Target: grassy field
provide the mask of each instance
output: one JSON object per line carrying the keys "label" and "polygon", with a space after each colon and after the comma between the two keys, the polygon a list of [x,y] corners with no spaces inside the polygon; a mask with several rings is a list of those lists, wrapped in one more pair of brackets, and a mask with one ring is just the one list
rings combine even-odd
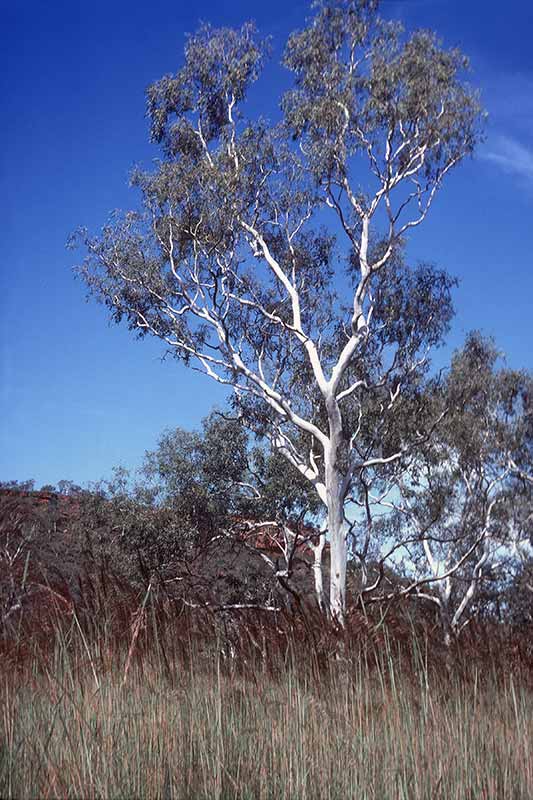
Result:
{"label": "grassy field", "polygon": [[250,617],[228,631],[228,623],[152,613],[148,605],[129,618],[129,627],[119,620],[81,618],[71,609],[32,633],[20,626],[16,640],[4,641],[1,672],[0,791],[1,798],[271,798],[446,799],[533,798],[533,690],[525,668],[504,669],[508,656],[435,655],[413,632],[412,641],[354,621],[346,638],[324,636],[319,627]]}

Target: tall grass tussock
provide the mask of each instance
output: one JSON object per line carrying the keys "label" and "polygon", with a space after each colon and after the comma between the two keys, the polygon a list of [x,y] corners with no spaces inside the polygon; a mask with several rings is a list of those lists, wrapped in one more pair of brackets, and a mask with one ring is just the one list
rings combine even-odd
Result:
{"label": "tall grass tussock", "polygon": [[40,603],[2,632],[1,653],[0,797],[7,798],[221,798],[278,799],[355,798],[359,800],[533,798],[533,672],[524,634],[478,628],[449,652],[439,645],[430,629],[410,623],[407,611],[384,621],[353,612],[344,633],[329,631],[312,612],[290,616],[247,612],[238,616],[188,609],[151,589],[140,596],[124,585],[92,585],[82,591],[76,601],[53,589],[43,593]]}

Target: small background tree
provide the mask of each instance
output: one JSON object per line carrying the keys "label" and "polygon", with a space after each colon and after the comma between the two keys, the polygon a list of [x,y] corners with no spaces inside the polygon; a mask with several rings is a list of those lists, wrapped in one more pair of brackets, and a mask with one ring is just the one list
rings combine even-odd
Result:
{"label": "small background tree", "polygon": [[531,533],[532,494],[526,482],[521,479],[516,464],[526,464],[529,457],[528,438],[531,410],[531,375],[499,366],[499,354],[492,341],[472,333],[463,349],[454,355],[450,371],[442,381],[436,382],[428,402],[441,408],[444,416],[430,440],[413,455],[404,473],[399,472],[382,497],[371,496],[372,501],[391,512],[380,518],[384,550],[394,551],[397,563],[404,557],[403,572],[411,579],[398,594],[410,594],[436,605],[447,640],[456,635],[474,616],[500,609],[499,603],[519,565],[518,554],[527,552]]}

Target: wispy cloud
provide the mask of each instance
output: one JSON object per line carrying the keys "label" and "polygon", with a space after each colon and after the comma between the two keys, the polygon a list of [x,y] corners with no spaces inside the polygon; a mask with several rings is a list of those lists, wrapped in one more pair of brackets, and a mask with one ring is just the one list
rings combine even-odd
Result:
{"label": "wispy cloud", "polygon": [[503,135],[497,135],[490,138],[485,148],[480,152],[480,156],[485,160],[492,162],[508,173],[513,174],[529,181],[533,181],[533,150],[525,146],[515,139],[511,137]]}

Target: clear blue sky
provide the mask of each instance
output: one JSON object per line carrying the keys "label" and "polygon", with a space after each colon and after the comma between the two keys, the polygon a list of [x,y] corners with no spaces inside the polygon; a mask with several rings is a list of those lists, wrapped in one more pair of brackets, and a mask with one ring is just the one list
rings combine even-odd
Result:
{"label": "clear blue sky", "polygon": [[[136,161],[148,165],[157,154],[148,144],[143,90],[151,81],[180,67],[185,32],[194,32],[200,20],[233,26],[253,17],[262,31],[274,35],[275,59],[258,89],[259,104],[273,107],[283,75],[276,63],[287,32],[300,25],[309,9],[305,2],[230,2],[226,6],[206,0],[194,4],[160,0],[135,5],[128,0],[93,0],[85,3],[33,0],[2,3],[2,85],[0,169],[1,236],[0,305],[0,480],[35,478],[38,485],[66,478],[81,483],[107,475],[113,465],[136,466],[166,426],[194,427],[223,394],[214,383],[171,360],[162,362],[159,344],[135,341],[125,329],[108,326],[103,309],[85,302],[84,289],[70,271],[77,256],[64,248],[69,232],[83,224],[96,232],[112,209],[133,206],[135,199],[127,185],[129,171]],[[529,0],[509,0],[504,5],[478,0],[390,0],[382,5],[384,15],[403,19],[409,27],[433,27],[448,46],[458,45],[472,58],[473,82],[481,87],[490,118],[487,140],[476,158],[451,176],[425,224],[410,239],[411,256],[436,262],[462,280],[456,295],[457,316],[449,342],[456,347],[471,327],[493,334],[512,366],[532,367],[533,222],[533,14]]]}

